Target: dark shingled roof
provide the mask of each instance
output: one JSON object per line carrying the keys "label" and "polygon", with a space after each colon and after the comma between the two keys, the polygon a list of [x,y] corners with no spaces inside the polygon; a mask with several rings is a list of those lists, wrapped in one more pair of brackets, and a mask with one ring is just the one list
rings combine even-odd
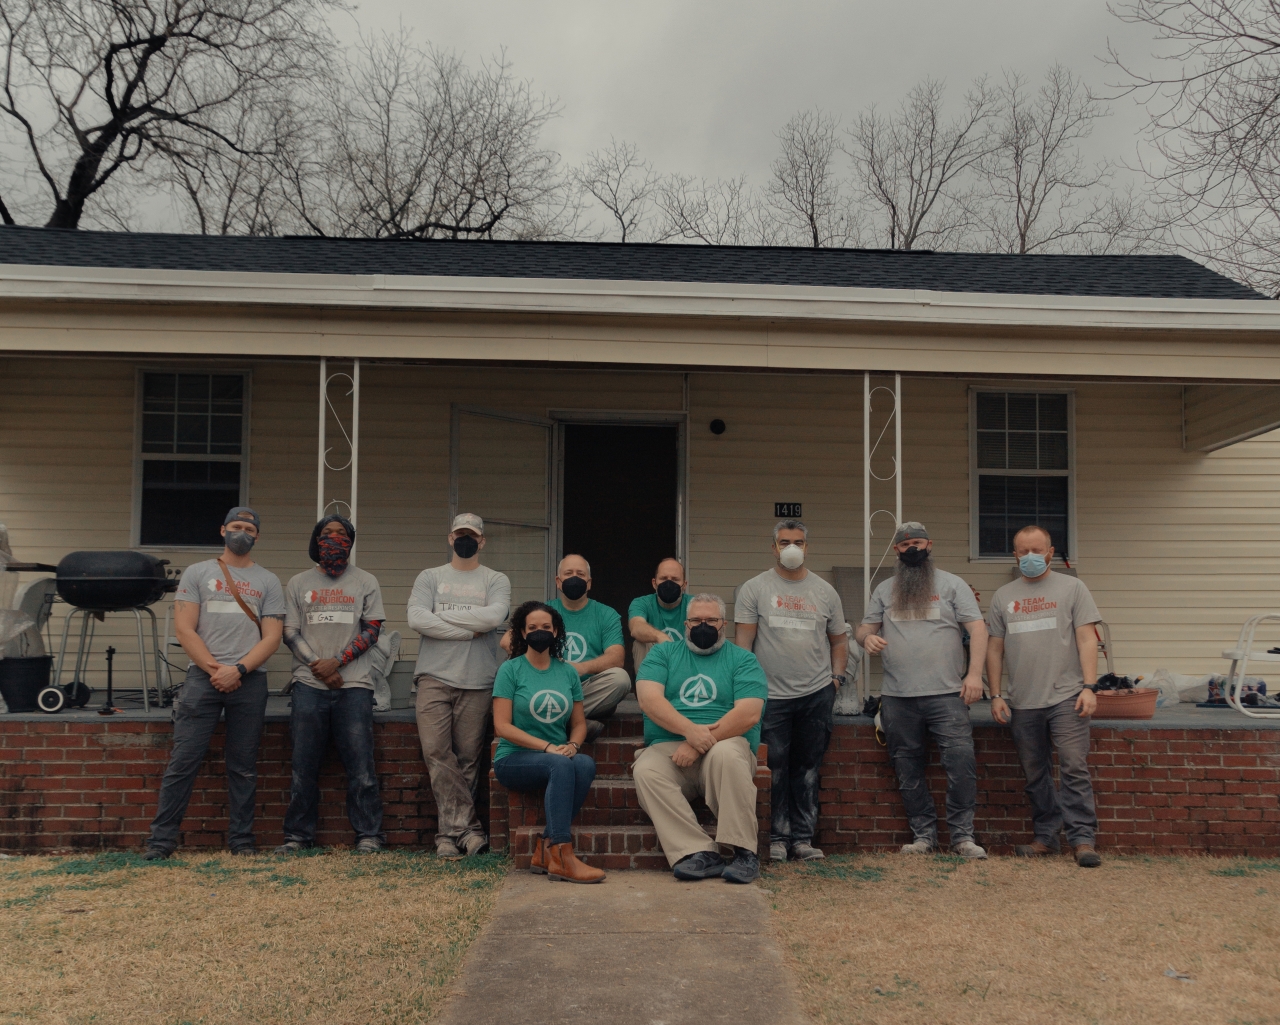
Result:
{"label": "dark shingled roof", "polygon": [[53,266],[322,274],[439,276],[828,286],[1016,294],[1197,299],[1266,299],[1263,295],[1180,255],[1127,255],[1105,256],[986,254],[845,249],[555,242],[336,239],[312,237],[239,237],[79,231],[0,226],[0,263]]}

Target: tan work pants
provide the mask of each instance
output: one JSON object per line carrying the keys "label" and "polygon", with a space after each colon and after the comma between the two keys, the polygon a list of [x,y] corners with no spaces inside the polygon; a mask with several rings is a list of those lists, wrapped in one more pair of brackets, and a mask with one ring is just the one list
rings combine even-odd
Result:
{"label": "tan work pants", "polygon": [[[758,829],[756,811],[757,790],[755,785],[756,757],[745,737],[735,737],[717,743],[691,766],[682,769],[670,759],[680,742],[661,742],[642,749],[637,755],[632,770],[640,804],[654,824],[660,843],[670,865],[697,851],[718,852],[717,844],[758,850]],[[690,803],[697,796],[702,796],[717,820],[717,833],[713,842],[698,822]]]}
{"label": "tan work pants", "polygon": [[475,798],[478,768],[483,753],[492,701],[492,690],[474,690],[455,688],[426,674],[415,678],[417,692],[415,709],[419,736],[437,808],[438,821],[436,842],[446,839],[459,843],[472,834],[484,836],[486,832],[476,813]]}
{"label": "tan work pants", "polygon": [[587,719],[602,720],[612,715],[620,702],[631,693],[631,678],[623,668],[615,667],[581,679],[584,701],[584,713]]}

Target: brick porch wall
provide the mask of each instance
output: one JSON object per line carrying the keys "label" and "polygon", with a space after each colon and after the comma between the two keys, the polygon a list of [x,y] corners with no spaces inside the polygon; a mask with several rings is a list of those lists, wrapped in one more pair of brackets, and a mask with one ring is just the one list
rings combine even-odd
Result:
{"label": "brick porch wall", "polygon": [[[1095,725],[1091,756],[1100,817],[1099,845],[1105,850],[1136,853],[1280,854],[1280,730],[1140,729]],[[0,849],[24,851],[132,847],[145,839],[168,753],[170,722],[76,721],[54,717],[32,721],[0,719]],[[909,839],[890,768],[869,724],[838,724],[824,768],[823,813],[818,841],[831,852],[886,848]],[[391,844],[431,848],[436,824],[435,810],[413,723],[377,723],[377,759]],[[1007,732],[992,726],[975,725],[979,770],[978,839],[1000,852],[1031,837],[1021,773]],[[279,843],[289,784],[288,723],[267,723],[259,766],[258,841],[263,846]],[[189,846],[219,846],[225,842],[226,821],[220,727],[193,796],[184,839]],[[322,771],[321,843],[351,843],[341,768],[333,754]],[[942,777],[935,763],[929,776],[942,813]]]}

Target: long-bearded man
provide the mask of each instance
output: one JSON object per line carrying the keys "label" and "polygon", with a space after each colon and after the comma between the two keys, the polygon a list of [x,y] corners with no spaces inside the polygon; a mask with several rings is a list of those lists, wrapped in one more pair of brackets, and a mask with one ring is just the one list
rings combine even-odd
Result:
{"label": "long-bearded man", "polygon": [[[923,524],[908,521],[898,527],[892,542],[898,559],[893,579],[885,581],[874,590],[863,622],[856,631],[856,640],[868,653],[880,655],[883,662],[881,722],[914,840],[901,848],[904,854],[929,854],[938,849],[937,812],[925,778],[929,738],[938,746],[947,778],[947,820],[951,852],[965,858],[986,859],[986,851],[975,842],[976,765],[968,707],[982,696],[982,674],[988,634],[973,591],[960,577],[934,567],[931,555],[933,544]],[[970,651],[967,667],[963,640],[967,631]]]}

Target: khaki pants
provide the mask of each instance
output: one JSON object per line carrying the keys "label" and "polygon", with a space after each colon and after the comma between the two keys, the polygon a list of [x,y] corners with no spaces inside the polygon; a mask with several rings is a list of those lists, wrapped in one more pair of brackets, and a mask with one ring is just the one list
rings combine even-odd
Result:
{"label": "khaki pants", "polygon": [[631,679],[623,668],[614,667],[580,680],[584,697],[584,713],[587,718],[599,720],[607,718],[613,714],[619,703],[629,695],[631,690]]}
{"label": "khaki pants", "polygon": [[460,842],[472,834],[484,836],[485,830],[476,813],[475,798],[478,769],[484,748],[492,702],[492,690],[458,689],[426,675],[417,676],[416,717],[420,740],[438,813],[437,843],[445,839]]}
{"label": "khaki pants", "polygon": [[[757,851],[758,829],[756,813],[757,790],[755,785],[756,757],[745,737],[736,737],[719,742],[687,769],[676,766],[671,759],[680,742],[661,742],[643,749],[637,754],[632,770],[640,804],[654,824],[660,843],[670,865],[697,851],[718,852],[718,845],[731,845]],[[702,796],[717,819],[717,832],[714,842],[698,823],[690,802],[696,796]]]}

